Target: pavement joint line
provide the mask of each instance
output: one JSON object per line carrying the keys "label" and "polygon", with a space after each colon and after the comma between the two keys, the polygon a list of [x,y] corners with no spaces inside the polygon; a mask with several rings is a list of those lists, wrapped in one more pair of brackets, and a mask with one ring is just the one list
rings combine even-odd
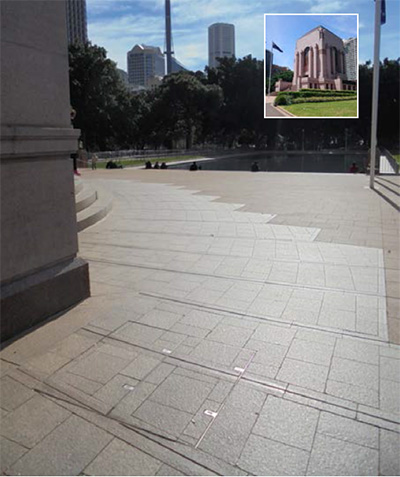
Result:
{"label": "pavement joint line", "polygon": [[[130,264],[119,262],[81,257],[90,262],[103,263],[131,268],[136,268],[168,272],[173,273],[206,277],[211,278],[215,278],[227,280],[234,280],[261,284],[274,285],[278,285],[293,288],[317,290],[324,292],[326,291],[331,292],[341,292],[354,295],[363,295],[384,298],[387,296],[380,294],[366,291],[346,290],[339,288],[323,287],[304,284],[291,284],[286,282],[263,280],[241,277],[236,277],[221,275],[211,275],[206,273],[196,272],[191,272],[187,271],[141,265]],[[246,258],[250,260],[250,257],[240,257],[242,258]]]}
{"label": "pavement joint line", "polygon": [[[266,260],[271,262],[284,263],[302,263],[311,264],[332,265],[338,267],[345,267],[357,269],[360,268],[371,268],[379,270],[385,270],[385,265],[380,266],[368,265],[358,265],[340,264],[330,261],[321,261],[323,262],[308,260],[265,257],[245,257],[242,255],[223,255],[215,253],[208,254],[213,257],[240,258],[256,259]],[[110,247],[114,247],[145,250],[149,251],[160,250],[159,248],[155,249],[131,245],[92,242],[88,241],[81,241],[82,244],[87,245],[92,245]],[[248,240],[262,240],[274,242],[278,242],[282,241],[286,243],[305,243],[309,244],[313,242],[309,241],[305,241],[285,239],[257,239],[245,237],[230,237],[224,236],[222,237],[217,237],[223,239],[228,238]],[[199,252],[195,252],[178,250],[163,249],[163,251],[171,253],[185,253],[193,255],[203,255]],[[99,259],[90,259],[86,258],[87,260],[94,261],[99,261]],[[120,265],[133,266],[137,265],[123,264]],[[174,234],[178,236],[183,234]],[[133,232],[136,233],[143,233],[141,232]]]}
{"label": "pavement joint line", "polygon": [[[44,397],[57,403],[62,402],[68,405],[67,408],[71,413],[101,429],[124,442],[131,447],[135,448],[144,453],[154,458],[154,455],[142,448],[133,444],[116,432],[98,424],[79,414],[71,410],[70,406],[74,406],[86,411],[90,412],[103,418],[108,419],[147,439],[181,457],[188,461],[193,463],[217,475],[223,475],[182,453],[165,445],[154,438],[157,437],[164,441],[168,441],[175,444],[178,443],[184,446],[190,446],[186,443],[177,439],[173,439],[161,434],[156,433],[148,429],[144,429],[126,422],[121,419],[103,414],[95,409],[87,406],[75,399],[75,403],[71,403],[68,399],[64,399],[57,397],[45,392],[46,391],[34,390]],[[167,463],[160,459],[156,459],[165,464]],[[72,398],[64,393],[70,400]],[[55,388],[57,392],[61,392]]]}
{"label": "pavement joint line", "polygon": [[212,418],[204,431],[197,442],[194,448],[196,449],[198,448],[217,418],[219,414],[223,409],[227,400],[235,388],[239,383],[244,374],[253,360],[257,353],[256,350],[250,357],[245,366],[239,373],[236,380],[231,388],[228,393],[218,407],[216,412],[211,416]]}
{"label": "pavement joint line", "polygon": [[[349,411],[356,412],[356,417],[350,420],[359,422],[358,414],[366,416],[395,425],[400,425],[400,420],[393,420],[364,411],[356,410],[339,404],[326,401],[314,396],[310,396],[304,393],[288,390],[275,385],[259,382],[251,378],[246,378],[244,374],[257,353],[255,351],[242,371],[239,375],[235,375],[237,378],[230,391],[217,410],[217,415],[213,417],[206,429],[194,448],[197,449],[206,434],[223,408],[229,396],[241,379],[247,382],[276,390],[283,391],[282,397],[284,400],[286,395],[300,396],[332,407]],[[153,440],[147,434],[175,443],[180,443],[186,446],[190,446],[189,444],[180,441],[179,438],[174,439],[144,428],[130,424],[122,420],[99,411],[75,397],[69,395],[66,391],[58,389],[54,384],[39,381],[43,385],[64,396],[63,398],[54,395],[44,390],[34,387],[33,390],[44,397],[63,402],[69,405],[76,406],[107,419],[110,419],[148,439]],[[19,370],[28,377],[38,381],[35,377],[30,375],[25,369]],[[323,410],[331,414],[342,416],[341,412],[336,413],[331,410]],[[379,429],[386,427],[370,423],[368,424]],[[320,409],[312,404],[300,404],[309,407]],[[229,374],[226,372],[222,371],[215,369],[216,373]],[[175,360],[183,361],[180,358],[174,357]],[[188,362],[196,366],[202,366],[195,363]],[[113,434],[116,438],[118,435]]]}
{"label": "pavement joint line", "polygon": [[301,323],[296,323],[272,318],[260,317],[260,316],[238,311],[226,310],[209,305],[185,301],[174,298],[153,294],[146,292],[139,292],[140,295],[147,296],[186,305],[196,306],[201,309],[205,309],[229,315],[237,315],[243,317],[257,319],[265,322],[269,322],[280,325],[284,324],[293,327],[302,328],[316,331],[320,331],[337,335],[343,335],[362,340],[388,344],[387,340],[380,337],[371,337],[360,333],[343,330],[337,330],[325,327],[314,326]]}
{"label": "pavement joint line", "polygon": [[[317,402],[348,411],[354,412],[397,425],[400,425],[400,418],[396,421],[377,415],[363,411],[358,410],[356,411],[350,407],[335,403],[329,402],[329,400],[323,400],[315,396],[287,389],[290,383],[286,383],[283,387],[277,384],[269,383],[257,379],[244,376],[248,366],[254,358],[256,354],[256,351],[252,356],[250,361],[246,366],[240,378],[247,382],[261,387],[278,391],[283,393],[283,399],[285,395],[300,396]],[[168,354],[166,362],[171,363],[179,362],[188,364],[192,366],[204,369],[207,369],[217,374],[221,374],[228,377],[236,377],[238,375],[223,369],[198,363],[177,356],[169,355]],[[138,347],[145,350],[165,356],[162,352],[131,343],[111,336],[107,336],[111,340],[119,341],[134,347]],[[324,411],[341,416],[339,412],[337,414],[331,411]],[[309,404],[306,404],[317,409],[320,409]],[[236,386],[237,382],[235,382],[232,389]],[[222,408],[217,410],[218,414]],[[353,420],[357,420],[357,415]],[[382,426],[374,426],[380,428]],[[231,394],[229,393],[227,397]]]}
{"label": "pavement joint line", "polygon": [[[282,225],[288,227],[288,225],[282,224],[270,224],[270,221],[277,217],[277,214],[257,213],[262,215],[271,216],[264,222],[249,222],[243,221],[225,220],[221,219],[213,221],[211,220],[180,219],[167,218],[163,219],[152,218],[150,222],[183,222],[213,224],[217,224],[224,223],[222,224],[243,225],[247,225],[251,224],[260,225],[266,224],[273,225]],[[148,218],[133,217],[133,221],[149,221]],[[113,216],[123,218],[126,220],[127,218],[125,214],[118,214],[114,213]],[[125,229],[115,229],[115,231],[121,232],[130,231]],[[100,235],[102,234],[100,232],[90,231],[91,234]],[[305,227],[299,226],[294,225],[289,227],[295,227],[304,228]],[[253,212],[249,212],[243,211],[242,213],[255,213]],[[103,230],[106,232],[111,231],[108,229]],[[236,209],[231,212],[238,212]],[[305,228],[317,228],[315,227],[306,227]],[[152,213],[155,210],[151,209]],[[136,209],[139,210],[145,210],[143,209]],[[206,210],[203,212],[209,212]],[[88,231],[86,234],[90,233]]]}

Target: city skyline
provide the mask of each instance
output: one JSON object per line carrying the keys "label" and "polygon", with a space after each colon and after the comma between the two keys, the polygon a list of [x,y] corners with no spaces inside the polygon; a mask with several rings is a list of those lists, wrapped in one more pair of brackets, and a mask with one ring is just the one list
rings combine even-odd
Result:
{"label": "city skyline", "polygon": [[[215,22],[231,23],[235,25],[236,35],[236,55],[239,59],[249,53],[261,60],[264,56],[264,13],[359,13],[360,24],[359,41],[361,63],[373,58],[374,1],[370,0],[333,0],[329,2],[322,0],[282,0],[278,3],[269,0],[246,2],[239,0],[200,0],[193,2],[186,0],[172,0],[172,26],[175,56],[191,70],[203,70],[208,62],[208,27]],[[87,0],[89,37],[92,42],[106,49],[110,58],[118,63],[118,67],[126,70],[126,53],[134,44],[141,43],[156,45],[163,50],[165,38],[164,0]],[[394,59],[400,57],[400,46],[398,40],[400,28],[399,10],[400,6],[398,0],[387,0],[387,23],[382,27],[381,58],[388,57]]]}

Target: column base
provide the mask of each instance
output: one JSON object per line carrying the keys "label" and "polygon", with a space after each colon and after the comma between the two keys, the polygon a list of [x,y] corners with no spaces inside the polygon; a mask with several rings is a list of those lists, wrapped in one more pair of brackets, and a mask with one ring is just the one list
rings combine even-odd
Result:
{"label": "column base", "polygon": [[88,263],[80,258],[74,258],[10,283],[1,286],[1,315],[0,342],[3,342],[25,331],[90,296],[89,272]]}

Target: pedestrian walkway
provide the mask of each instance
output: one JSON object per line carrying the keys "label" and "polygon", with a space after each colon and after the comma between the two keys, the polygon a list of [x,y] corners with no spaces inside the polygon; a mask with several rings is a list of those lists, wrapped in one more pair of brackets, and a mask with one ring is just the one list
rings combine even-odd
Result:
{"label": "pedestrian walkway", "polygon": [[265,109],[265,116],[268,117],[290,117],[294,116],[286,112],[282,109],[279,109],[274,106],[274,103],[276,96],[266,96]]}
{"label": "pedestrian walkway", "polygon": [[[321,198],[312,211],[319,213],[329,200],[320,193],[330,190],[323,182],[349,196],[349,183],[354,187],[353,198],[369,194],[361,176],[220,173],[176,171],[99,171],[83,177],[104,187],[113,197],[113,211],[102,221],[80,233],[80,255],[90,263],[92,297],[51,322],[6,347],[1,353],[1,466],[4,474],[43,475],[394,475],[400,474],[400,349],[388,327],[385,247],[343,243],[337,235],[327,236],[328,227],[314,225],[311,212],[307,224],[285,223],[282,206],[301,183],[303,195],[293,202],[292,212],[319,191]],[[272,175],[283,199],[260,200],[262,191],[269,186]],[[309,194],[301,181],[314,181]],[[381,197],[368,195],[368,201],[380,203]],[[211,193],[220,189],[222,200]]]}

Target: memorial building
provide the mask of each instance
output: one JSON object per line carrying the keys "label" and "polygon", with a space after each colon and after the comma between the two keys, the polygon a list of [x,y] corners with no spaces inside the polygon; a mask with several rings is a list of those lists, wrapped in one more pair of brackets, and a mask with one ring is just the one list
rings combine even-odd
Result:
{"label": "memorial building", "polygon": [[299,38],[296,43],[294,59],[294,75],[291,89],[294,91],[305,88],[318,89],[343,90],[356,90],[356,81],[349,81],[347,77],[345,51],[343,40],[326,28],[318,26]]}

